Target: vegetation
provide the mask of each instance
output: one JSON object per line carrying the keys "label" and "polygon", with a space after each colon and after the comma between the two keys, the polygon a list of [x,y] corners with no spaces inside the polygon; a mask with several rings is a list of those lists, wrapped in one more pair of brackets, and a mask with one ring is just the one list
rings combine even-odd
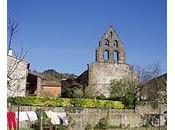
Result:
{"label": "vegetation", "polygon": [[62,97],[71,98],[83,98],[84,97],[84,93],[82,84],[78,83],[78,81],[74,78],[69,78],[71,79],[67,79],[65,83],[63,83],[62,96]]}
{"label": "vegetation", "polygon": [[106,118],[101,118],[94,128],[95,129],[105,129],[109,128],[109,124]]}
{"label": "vegetation", "polygon": [[93,128],[91,124],[87,123],[86,127],[85,125],[85,130],[92,130]]}
{"label": "vegetation", "polygon": [[68,130],[68,126],[64,125],[55,125],[54,128],[54,130]]}
{"label": "vegetation", "polygon": [[120,128],[118,126],[110,125],[107,119],[108,118],[101,118],[95,126],[94,129],[101,129],[99,130],[103,129],[101,130],[109,129],[113,129]]}
{"label": "vegetation", "polygon": [[136,95],[136,91],[138,86],[138,82],[136,81],[129,80],[125,79],[120,79],[122,80],[112,80],[109,86],[110,98],[112,100],[117,100],[122,101],[123,104],[128,108],[133,108],[135,107],[135,103],[137,98]]}
{"label": "vegetation", "polygon": [[[139,88],[140,96],[144,95],[144,96],[148,102],[156,102],[167,103],[167,76],[168,75],[164,74],[160,76],[160,66],[156,64],[152,64],[154,65],[150,65],[138,68],[137,70],[139,77]],[[140,97],[141,100],[146,100],[144,99]]]}
{"label": "vegetation", "polygon": [[100,100],[94,99],[90,99],[74,98],[70,99],[66,98],[58,98],[40,97],[11,97],[13,98],[9,98],[8,101],[9,103],[10,101],[11,105],[15,105],[30,106],[48,106],[61,107],[72,106],[76,107],[93,108],[111,108],[120,109],[124,108],[124,105],[119,101]]}
{"label": "vegetation", "polygon": [[41,75],[46,79],[44,80],[51,81],[58,81],[62,79],[69,78],[73,78],[77,76],[73,74],[64,73],[60,73],[53,69],[49,69],[47,70],[46,70],[42,72],[41,71]]}

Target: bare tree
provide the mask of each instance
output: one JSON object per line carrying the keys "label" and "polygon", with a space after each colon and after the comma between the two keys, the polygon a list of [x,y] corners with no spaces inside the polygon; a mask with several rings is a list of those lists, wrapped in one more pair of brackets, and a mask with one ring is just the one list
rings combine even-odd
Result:
{"label": "bare tree", "polygon": [[142,97],[139,98],[141,98],[150,101],[162,102],[166,103],[166,92],[167,94],[166,85],[166,74],[162,75],[161,76],[161,72],[160,65],[158,64],[152,64],[154,65],[149,65],[141,67],[138,67],[137,70],[139,78],[139,86],[138,91]]}
{"label": "bare tree", "polygon": [[[24,59],[27,54],[27,51],[22,48],[19,54],[15,52],[16,51],[12,49],[11,46],[13,44],[14,40],[13,41],[15,33],[18,31],[19,23],[20,22],[15,22],[15,21],[9,18],[8,21],[8,42],[7,59],[8,63],[7,68],[7,84],[8,96],[13,96],[18,93],[20,93],[21,96],[21,93],[25,91],[26,79],[28,73],[27,69],[29,65]],[[13,54],[12,56],[12,52],[13,50]]]}

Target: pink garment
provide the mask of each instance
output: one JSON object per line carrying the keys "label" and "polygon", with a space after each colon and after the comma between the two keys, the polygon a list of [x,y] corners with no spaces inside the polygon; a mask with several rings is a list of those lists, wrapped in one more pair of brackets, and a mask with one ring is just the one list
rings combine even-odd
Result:
{"label": "pink garment", "polygon": [[7,112],[7,121],[9,129],[16,129],[16,119],[15,112]]}

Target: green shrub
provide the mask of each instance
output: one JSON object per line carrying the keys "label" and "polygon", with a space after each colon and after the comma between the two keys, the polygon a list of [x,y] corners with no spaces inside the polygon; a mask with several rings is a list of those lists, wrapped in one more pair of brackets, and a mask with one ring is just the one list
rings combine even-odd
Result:
{"label": "green shrub", "polygon": [[96,99],[92,99],[74,98],[70,99],[66,98],[58,98],[40,97],[11,97],[13,98],[9,98],[8,101],[9,103],[10,101],[11,105],[31,106],[45,106],[62,107],[69,107],[71,106],[79,108],[111,108],[120,109],[124,108],[124,106],[121,102],[117,101],[101,100]]}
{"label": "green shrub", "polygon": [[91,124],[87,123],[86,127],[85,125],[85,130],[92,130],[93,128]]}
{"label": "green shrub", "polygon": [[68,126],[62,125],[54,125],[54,130],[68,130]]}
{"label": "green shrub", "polygon": [[97,124],[95,125],[94,129],[108,129],[109,128],[109,124],[106,118],[101,118]]}

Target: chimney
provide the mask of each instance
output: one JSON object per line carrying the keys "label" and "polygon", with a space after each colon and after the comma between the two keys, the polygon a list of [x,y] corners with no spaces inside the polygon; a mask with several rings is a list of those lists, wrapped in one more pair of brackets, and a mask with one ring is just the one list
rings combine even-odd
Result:
{"label": "chimney", "polygon": [[8,54],[10,56],[14,55],[13,54],[13,50],[11,49],[9,49]]}

